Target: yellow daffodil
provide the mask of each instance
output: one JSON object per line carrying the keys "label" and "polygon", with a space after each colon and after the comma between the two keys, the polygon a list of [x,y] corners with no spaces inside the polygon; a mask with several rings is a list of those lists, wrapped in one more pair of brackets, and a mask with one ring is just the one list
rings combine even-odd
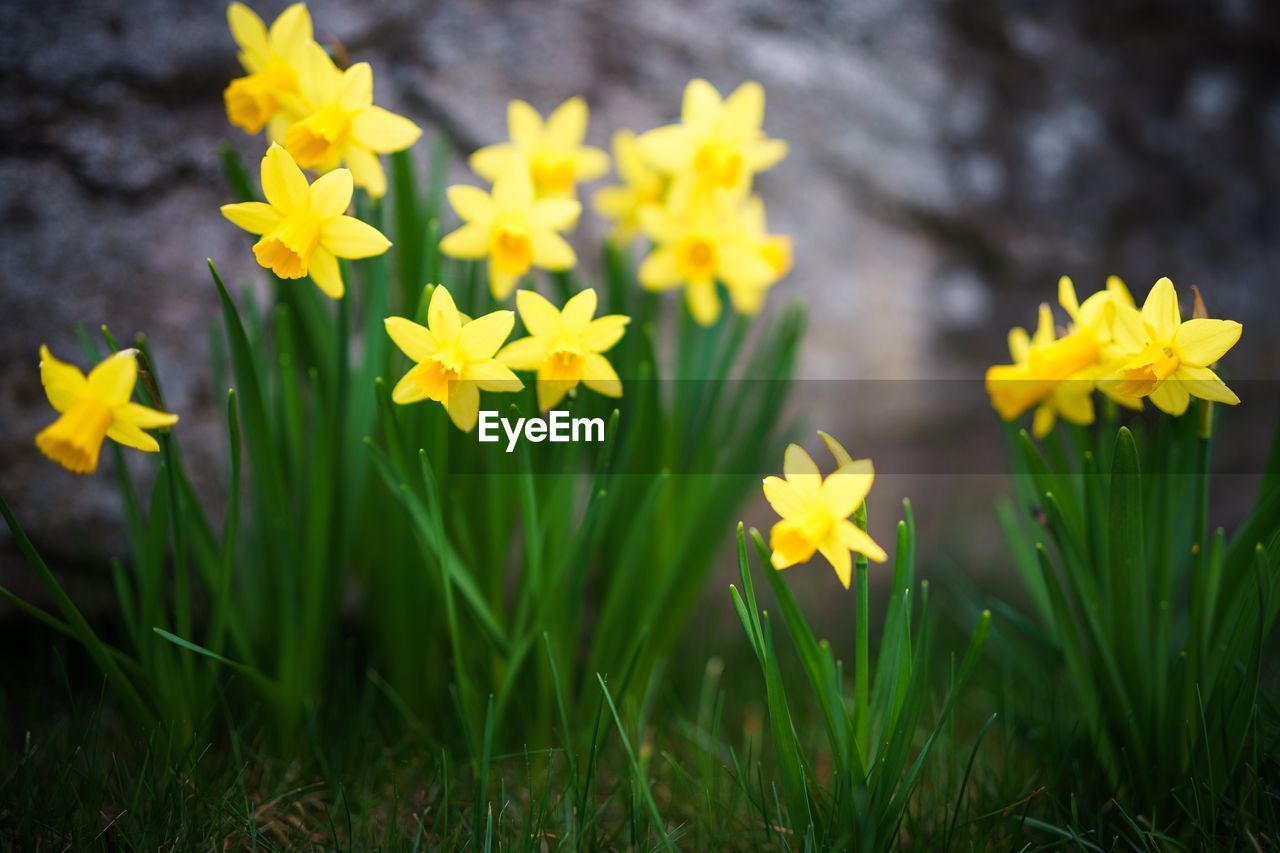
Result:
{"label": "yellow daffodil", "polygon": [[292,124],[284,134],[284,144],[299,166],[325,173],[344,164],[350,169],[356,186],[363,188],[373,197],[380,197],[386,193],[386,177],[378,155],[405,150],[422,134],[417,125],[405,118],[373,104],[373,79],[370,64],[362,62],[340,71],[323,51],[309,53],[310,61],[300,80],[302,94],[310,113]]}
{"label": "yellow daffodil", "polygon": [[517,392],[524,386],[510,369],[494,357],[514,327],[514,312],[502,310],[468,321],[459,313],[449,292],[440,284],[433,291],[428,308],[428,323],[425,327],[401,317],[386,318],[385,327],[392,340],[415,364],[396,385],[392,393],[393,402],[404,405],[428,399],[442,403],[456,427],[466,432],[474,428],[478,418],[480,391]]}
{"label": "yellow daffodil", "polygon": [[441,252],[452,257],[475,260],[487,258],[491,291],[496,299],[505,300],[519,281],[533,267],[557,271],[569,269],[576,264],[576,256],[571,246],[558,232],[572,227],[581,212],[577,200],[554,198],[536,198],[529,171],[519,158],[513,158],[494,183],[491,194],[474,186],[458,185],[449,187],[447,193],[451,205],[463,222],[462,226],[444,237],[440,243]]}
{"label": "yellow daffodil", "polygon": [[641,152],[635,132],[628,130],[619,130],[613,136],[614,163],[622,183],[601,188],[593,197],[593,206],[597,213],[614,223],[609,236],[618,245],[629,244],[637,235],[640,224],[640,211],[645,207],[661,204],[668,182],[666,177],[650,165]]}
{"label": "yellow daffodil", "polygon": [[309,276],[324,293],[332,298],[341,298],[345,291],[337,258],[355,259],[381,255],[391,244],[381,232],[356,218],[344,215],[353,194],[352,175],[347,169],[337,169],[319,178],[311,185],[287,151],[273,143],[261,163],[261,183],[266,202],[248,202],[221,206],[223,215],[242,229],[262,236],[252,249],[259,264],[285,280]]}
{"label": "yellow daffodil", "polygon": [[851,552],[857,552],[877,562],[886,561],[887,555],[868,534],[849,520],[868,494],[875,478],[871,460],[841,459],[841,455],[832,449],[839,466],[836,471],[824,479],[812,458],[798,445],[790,444],[784,456],[784,477],[769,476],[763,480],[764,496],[782,519],[773,526],[770,537],[773,567],[782,569],[810,560],[817,551],[831,564],[844,587],[849,589],[852,571]]}
{"label": "yellow daffodil", "polygon": [[588,106],[580,96],[565,101],[550,114],[545,121],[531,105],[521,100],[512,100],[508,106],[508,130],[510,141],[481,148],[469,157],[469,165],[477,174],[493,183],[503,174],[514,157],[528,169],[537,197],[575,198],[577,184],[597,179],[608,171],[609,157],[604,151],[584,144],[589,116]]}
{"label": "yellow daffodil", "polygon": [[[1027,386],[1017,390],[1029,392],[1043,388],[1033,419],[1032,434],[1041,439],[1048,434],[1059,416],[1071,423],[1085,425],[1092,423],[1095,416],[1092,398],[1093,384],[1092,380],[1038,380],[1029,377],[1013,380]],[[1054,344],[1055,334],[1052,313],[1048,304],[1041,303],[1038,324],[1034,334],[1029,336],[1024,328],[1018,327],[1010,331],[1008,343],[1016,368],[1023,371],[1028,370],[1032,353]]]}
{"label": "yellow daffodil", "polygon": [[101,446],[106,437],[126,446],[149,452],[159,451],[157,440],[142,430],[173,426],[179,417],[130,401],[137,378],[137,350],[123,350],[103,360],[86,377],[79,368],[56,359],[43,345],[40,350],[41,380],[50,403],[61,416],[36,436],[35,443],[45,456],[78,475],[96,471]]}
{"label": "yellow daffodil", "polygon": [[622,396],[622,384],[610,363],[602,354],[611,348],[622,338],[629,318],[623,315],[612,315],[596,318],[597,296],[593,289],[585,289],[569,299],[562,310],[558,310],[545,298],[530,289],[517,291],[517,311],[530,335],[506,345],[496,356],[499,360],[515,370],[536,371],[538,404],[541,410],[547,411],[580,383],[603,395],[616,398]]}
{"label": "yellow daffodil", "polygon": [[323,51],[313,40],[311,19],[305,4],[295,3],[282,12],[268,30],[259,16],[242,3],[233,1],[228,8],[227,15],[230,31],[240,50],[237,57],[248,75],[234,79],[224,91],[224,101],[229,122],[254,135],[271,122],[274,132],[282,132],[281,122],[288,123],[287,114],[305,111],[299,84],[301,69],[309,64],[311,51]]}
{"label": "yellow daffodil", "polygon": [[690,311],[696,321],[704,326],[714,324],[721,312],[721,301],[716,288],[717,281],[724,282],[736,306],[748,313],[757,309],[763,300],[763,290],[778,279],[777,270],[761,250],[759,241],[743,223],[741,206],[723,193],[700,194],[687,184],[673,189],[664,207],[647,207],[641,211],[641,224],[648,237],[654,241],[655,248],[640,265],[637,276],[641,286],[653,291],[661,291],[683,286]]}
{"label": "yellow daffodil", "polygon": [[1176,416],[1184,413],[1192,397],[1228,404],[1237,404],[1240,400],[1210,368],[1241,338],[1242,324],[1229,320],[1197,318],[1182,322],[1175,289],[1170,279],[1161,277],[1151,289],[1140,311],[1132,307],[1117,309],[1114,320],[1114,334],[1118,341],[1135,354],[1120,371],[1114,392],[1125,397],[1148,397],[1161,410]]}
{"label": "yellow daffodil", "polygon": [[701,189],[745,190],[754,174],[769,169],[785,157],[787,150],[786,142],[766,137],[762,129],[765,101],[764,88],[757,82],[745,82],[724,100],[707,80],[694,79],[686,86],[680,123],[666,126],[647,132],[640,137],[641,148],[647,158],[658,168],[671,175],[693,174]]}

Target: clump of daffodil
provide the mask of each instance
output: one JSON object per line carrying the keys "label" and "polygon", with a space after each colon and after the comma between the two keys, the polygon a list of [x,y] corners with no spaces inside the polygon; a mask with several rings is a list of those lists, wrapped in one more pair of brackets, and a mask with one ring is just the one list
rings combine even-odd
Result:
{"label": "clump of daffodil", "polygon": [[614,166],[622,183],[599,189],[593,197],[593,206],[597,213],[614,223],[609,236],[618,245],[629,244],[637,236],[640,225],[640,213],[644,208],[662,204],[669,181],[665,175],[650,164],[641,151],[635,132],[628,130],[618,130],[613,137]]}
{"label": "clump of daffodil", "polygon": [[[1107,288],[1079,303],[1071,279],[1062,276],[1059,283],[1059,302],[1072,321],[1063,335],[1057,336],[1050,307],[1042,303],[1036,333],[1030,336],[1020,327],[1010,331],[1009,344],[1014,363],[994,366],[987,371],[986,383],[993,405],[1004,419],[1013,420],[1032,407],[1036,408],[1032,431],[1038,438],[1047,435],[1058,416],[1080,425],[1092,423],[1095,416],[1091,394],[1098,383],[1127,358],[1123,348],[1116,340],[1111,329],[1117,306],[1132,306],[1132,299],[1122,282],[1114,276],[1108,280]],[[1103,390],[1123,405],[1140,407],[1140,402],[1119,396],[1104,386]]]}
{"label": "clump of daffodil", "polygon": [[873,465],[869,459],[853,460],[834,440],[828,439],[828,446],[836,460],[837,469],[824,479],[812,458],[798,445],[790,444],[784,454],[784,477],[769,476],[763,480],[763,495],[782,519],[773,526],[770,537],[773,567],[780,570],[810,560],[817,551],[831,564],[844,587],[850,588],[852,573],[852,551],[877,562],[886,561],[887,555],[868,534],[849,519],[863,503],[874,481]]}
{"label": "clump of daffodil", "polygon": [[513,159],[523,163],[529,174],[537,197],[575,198],[577,184],[596,180],[609,170],[609,157],[604,151],[584,144],[589,116],[588,106],[580,96],[565,101],[544,120],[529,103],[514,99],[508,106],[508,142],[487,146],[474,152],[468,162],[473,171],[492,183],[503,175]]}
{"label": "clump of daffodil", "polygon": [[786,156],[786,142],[767,137],[762,129],[765,101],[764,88],[757,82],[745,82],[725,99],[707,80],[695,79],[688,83],[684,95],[680,122],[649,131],[640,137],[639,143],[646,158],[658,168],[672,176],[692,176],[701,189],[718,189],[742,193],[749,186],[753,175],[771,168]]}
{"label": "clump of daffodil", "polygon": [[763,304],[765,292],[790,266],[789,243],[782,253],[783,244],[757,231],[763,228],[763,209],[753,199],[744,204],[726,192],[701,192],[688,182],[672,188],[664,205],[643,208],[640,213],[641,227],[656,246],[640,265],[637,275],[640,285],[655,292],[683,287],[691,315],[701,325],[712,325],[719,318],[722,306],[716,283],[723,282],[738,313],[755,314]]}
{"label": "clump of daffodil", "polygon": [[137,378],[137,351],[130,349],[120,351],[108,357],[91,370],[87,377],[76,366],[57,360],[45,345],[40,350],[41,380],[50,403],[60,414],[59,418],[36,436],[35,443],[43,454],[76,474],[87,474],[96,471],[101,447],[106,437],[126,446],[149,452],[159,451],[157,440],[142,430],[173,426],[179,417],[130,401]]}
{"label": "clump of daffodil", "polygon": [[487,259],[492,295],[499,300],[507,299],[519,281],[533,267],[556,271],[568,270],[576,264],[576,256],[570,244],[558,233],[573,227],[580,213],[580,205],[576,200],[560,198],[537,198],[529,171],[520,157],[509,160],[489,193],[475,186],[457,185],[448,188],[447,197],[464,224],[441,239],[440,250],[451,257],[474,260]]}
{"label": "clump of daffodil", "polygon": [[379,198],[386,193],[386,177],[378,155],[405,150],[422,134],[417,125],[405,118],[373,104],[373,76],[369,63],[356,63],[342,72],[323,51],[311,51],[306,69],[300,79],[301,92],[308,113],[290,125],[284,135],[283,143],[300,167],[326,173],[342,164],[350,168],[355,184]]}
{"label": "clump of daffodil", "polygon": [[262,235],[252,249],[259,264],[285,280],[309,276],[326,295],[336,299],[344,295],[344,287],[337,258],[357,259],[383,254],[391,244],[386,237],[372,226],[345,214],[353,193],[352,174],[346,169],[333,170],[309,185],[304,174],[285,149],[272,143],[261,163],[261,183],[266,202],[246,202],[221,206],[221,211],[227,219],[250,233]]}
{"label": "clump of daffodil", "polygon": [[609,397],[622,397],[622,386],[615,370],[604,354],[622,338],[630,318],[623,315],[611,315],[595,318],[597,296],[595,290],[588,288],[571,297],[561,311],[534,290],[519,290],[516,295],[518,312],[529,336],[509,343],[496,355],[499,360],[514,370],[535,371],[537,376],[537,396],[540,409],[546,412],[580,383],[594,391]]}
{"label": "clump of daffodil", "polygon": [[227,15],[230,31],[239,48],[238,58],[247,75],[234,79],[224,91],[224,101],[229,122],[254,135],[270,124],[273,138],[282,132],[290,116],[305,112],[300,85],[301,70],[310,65],[312,51],[324,51],[313,41],[312,22],[306,6],[301,3],[292,4],[280,14],[268,30],[259,16],[242,3],[233,1],[228,8]]}
{"label": "clump of daffodil", "polygon": [[1111,384],[1117,394],[1124,397],[1149,397],[1154,405],[1170,415],[1180,415],[1187,409],[1191,397],[1233,405],[1240,400],[1210,368],[1239,341],[1243,326],[1236,321],[1198,317],[1182,322],[1176,291],[1170,279],[1161,277],[1153,286],[1140,311],[1131,306],[1116,310],[1113,325],[1115,338],[1132,353]]}
{"label": "clump of daffodil", "polygon": [[428,308],[428,322],[426,327],[400,317],[386,318],[385,327],[392,340],[415,364],[396,385],[392,393],[393,402],[404,405],[428,399],[442,403],[456,427],[466,432],[473,429],[478,419],[480,391],[501,392],[519,391],[523,385],[510,368],[494,357],[514,327],[514,313],[508,310],[499,310],[473,320],[466,320],[459,312],[448,290],[438,284],[432,293]]}

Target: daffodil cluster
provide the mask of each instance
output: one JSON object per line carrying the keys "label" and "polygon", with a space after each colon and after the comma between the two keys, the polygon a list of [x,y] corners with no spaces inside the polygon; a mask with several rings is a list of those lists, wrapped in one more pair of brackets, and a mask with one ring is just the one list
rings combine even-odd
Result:
{"label": "daffodil cluster", "polygon": [[228,22],[246,75],[233,80],[223,93],[229,121],[252,135],[266,129],[270,142],[282,144],[299,166],[324,174],[344,165],[350,170],[355,184],[378,198],[386,193],[386,177],[378,155],[407,149],[420,137],[420,130],[413,122],[373,104],[373,79],[370,64],[361,62],[342,70],[314,39],[311,18],[304,4],[298,3],[286,8],[269,28],[251,9],[236,1],[228,7]]}
{"label": "daffodil cluster", "polygon": [[1055,328],[1051,307],[1043,303],[1034,335],[1015,327],[1008,336],[1013,364],[994,365],[987,371],[986,384],[994,408],[1006,420],[1013,420],[1034,407],[1033,432],[1039,438],[1049,433],[1058,417],[1081,426],[1092,423],[1095,416],[1092,395],[1095,389],[1122,406],[1138,409],[1147,398],[1159,409],[1176,417],[1186,411],[1192,397],[1234,405],[1240,401],[1211,368],[1239,339],[1243,326],[1233,320],[1209,319],[1197,295],[1195,317],[1183,322],[1174,285],[1167,277],[1156,281],[1140,310],[1122,281],[1113,275],[1104,289],[1079,302],[1071,279],[1064,277],[1059,281],[1059,303],[1071,322],[1062,330]]}

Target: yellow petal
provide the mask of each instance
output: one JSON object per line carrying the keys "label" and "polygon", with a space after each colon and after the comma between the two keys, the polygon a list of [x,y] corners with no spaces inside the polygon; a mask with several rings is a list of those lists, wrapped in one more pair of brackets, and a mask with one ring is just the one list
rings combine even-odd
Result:
{"label": "yellow petal", "polygon": [[477,260],[485,257],[489,254],[491,230],[487,224],[475,223],[467,223],[442,238],[439,247],[441,252],[450,257],[471,260]]}
{"label": "yellow petal", "polygon": [[533,252],[533,265],[548,270],[559,271],[572,268],[576,263],[576,255],[571,245],[557,233],[547,230],[535,230],[530,234]]}
{"label": "yellow petal", "polygon": [[1119,276],[1112,275],[1107,278],[1106,286],[1107,292],[1111,295],[1114,302],[1130,307],[1136,307],[1134,301],[1130,292],[1123,280]]}
{"label": "yellow petal", "polygon": [[461,327],[459,345],[463,352],[472,360],[484,360],[492,358],[509,336],[514,326],[515,313],[506,309],[489,313],[470,322]]}
{"label": "yellow petal", "polygon": [[597,352],[604,352],[612,348],[623,336],[630,318],[623,315],[608,315],[591,321],[584,330],[582,336],[582,344],[587,350]]}
{"label": "yellow petal", "polygon": [[784,459],[784,478],[798,489],[812,503],[816,503],[820,500],[822,479],[817,466],[812,459],[800,446],[793,443],[786,448]]}
{"label": "yellow petal", "polygon": [[392,316],[385,319],[384,326],[390,338],[403,353],[415,362],[425,361],[439,349],[439,345],[430,331],[426,327],[405,318]]}
{"label": "yellow petal", "polygon": [[538,228],[560,231],[572,228],[579,218],[581,211],[581,204],[574,199],[544,198],[538,200],[534,203],[529,217],[531,225]]}
{"label": "yellow petal", "polygon": [[287,214],[306,205],[309,198],[309,189],[306,178],[290,154],[280,145],[273,143],[269,148],[261,163],[261,181],[264,194],[268,203]]}
{"label": "yellow petal", "polygon": [[1044,438],[1051,432],[1056,420],[1056,410],[1048,403],[1042,403],[1037,408],[1033,417],[1032,428],[1032,435],[1038,439]]}
{"label": "yellow petal", "polygon": [[565,331],[572,333],[581,333],[591,321],[594,316],[597,306],[597,295],[593,288],[586,288],[573,296],[566,303],[561,312],[560,319]]}
{"label": "yellow petal", "polygon": [[311,208],[322,218],[334,217],[345,213],[350,205],[354,189],[353,177],[349,169],[336,169],[317,179],[311,186]]}
{"label": "yellow petal", "polygon": [[693,158],[695,142],[688,128],[678,125],[669,125],[646,132],[639,139],[639,144],[644,157],[662,172],[677,173],[684,169]]}
{"label": "yellow petal", "polygon": [[341,275],[340,266],[335,255],[323,246],[318,246],[312,253],[308,266],[308,274],[314,283],[328,296],[333,299],[341,299],[344,294],[344,285]]}
{"label": "yellow petal", "polygon": [[178,415],[165,412],[133,402],[127,402],[112,409],[115,423],[128,425],[143,429],[151,429],[172,426],[179,421]]}
{"label": "yellow petal", "polygon": [[488,223],[494,216],[493,204],[489,194],[479,187],[458,184],[448,187],[446,194],[451,207],[464,222]]}
{"label": "yellow petal", "polygon": [[516,99],[508,103],[508,130],[511,141],[516,147],[523,151],[530,151],[539,145],[543,130],[543,124],[541,116],[531,105],[524,101]]}
{"label": "yellow petal", "polygon": [[727,133],[746,135],[760,127],[763,121],[765,106],[765,93],[763,88],[758,82],[750,81],[743,83],[724,100],[723,123]]}
{"label": "yellow petal", "polygon": [[119,351],[100,362],[89,374],[87,380],[87,390],[91,394],[111,407],[128,401],[131,396],[136,382],[137,372],[136,351],[131,349]]}
{"label": "yellow petal", "polygon": [[1064,381],[1053,393],[1053,402],[1058,412],[1065,420],[1078,425],[1087,425],[1093,423],[1095,414],[1092,398],[1092,382],[1073,379]]}
{"label": "yellow petal", "polygon": [[884,562],[888,559],[886,552],[865,532],[849,521],[841,521],[836,528],[836,535],[843,546],[852,551],[863,554],[873,561],[878,562]]}
{"label": "yellow petal", "polygon": [[703,282],[690,282],[686,287],[686,301],[692,315],[696,322],[703,326],[710,326],[714,324],[721,314],[721,303],[714,281],[705,281]]}
{"label": "yellow petal", "polygon": [[372,257],[386,252],[391,242],[377,229],[358,219],[348,216],[338,216],[323,224],[321,231],[321,245],[337,257],[353,259]]}
{"label": "yellow petal", "polygon": [[743,155],[744,163],[750,172],[759,172],[768,170],[785,158],[788,152],[788,146],[785,141],[776,139],[760,139],[748,143],[744,146]]}
{"label": "yellow petal", "polygon": [[573,97],[566,100],[551,113],[546,121],[544,138],[546,143],[553,148],[572,149],[581,145],[585,138],[589,114],[585,100],[580,97]]}
{"label": "yellow petal", "polygon": [[415,123],[404,117],[377,106],[371,106],[357,113],[354,119],[351,131],[358,144],[377,153],[389,153],[401,151],[413,145],[421,135],[421,130]]}
{"label": "yellow petal", "polygon": [[833,437],[822,431],[817,432],[834,459],[837,469],[847,466],[857,464],[858,470],[873,474],[873,466],[870,459],[854,460],[842,444]]}
{"label": "yellow petal", "polygon": [[373,83],[371,66],[366,62],[360,62],[352,65],[343,72],[341,82],[339,100],[344,109],[353,110],[368,107],[372,104]]}
{"label": "yellow petal", "polygon": [[1008,335],[1008,344],[1011,356],[1015,363],[1024,363],[1027,359],[1030,348],[1030,339],[1025,329],[1018,327],[1011,329]]}
{"label": "yellow petal", "polygon": [[478,419],[479,403],[479,390],[474,383],[465,381],[458,381],[451,384],[447,407],[450,418],[457,427],[464,432],[470,432],[474,427]]}
{"label": "yellow petal", "polygon": [[796,523],[783,519],[772,526],[770,534],[771,563],[774,568],[780,570],[796,564],[808,561],[816,551],[815,546]]}
{"label": "yellow petal", "polygon": [[80,398],[88,392],[88,384],[86,378],[79,368],[59,360],[53,356],[47,347],[42,345],[40,349],[40,367],[41,381],[51,405],[59,412],[64,412]]}
{"label": "yellow petal", "polygon": [[666,290],[679,286],[682,282],[682,276],[679,269],[675,249],[659,248],[652,251],[642,262],[637,273],[637,279],[644,288],[655,291]]}
{"label": "yellow petal", "polygon": [[1210,368],[1182,365],[1169,381],[1178,383],[1193,397],[1231,405],[1237,405],[1240,401],[1238,397]]}
{"label": "yellow petal", "polygon": [[1071,318],[1076,318],[1079,313],[1079,304],[1072,280],[1066,275],[1060,277],[1058,290],[1059,294],[1059,304],[1067,313]]}
{"label": "yellow petal", "polygon": [[507,365],[498,360],[490,360],[470,363],[464,368],[461,379],[474,383],[479,390],[490,392],[517,392],[524,388],[523,384]]}
{"label": "yellow petal", "polygon": [[516,288],[521,278],[521,274],[504,272],[490,262],[488,266],[488,274],[491,293],[497,301],[505,301]]}
{"label": "yellow petal", "polygon": [[545,297],[533,290],[523,289],[516,293],[517,310],[525,327],[531,335],[543,338],[552,338],[558,335],[561,329],[561,313]]}
{"label": "yellow petal", "polygon": [[597,353],[589,353],[583,356],[583,383],[590,389],[605,396],[617,398],[622,396],[622,384],[616,372],[610,363],[604,356]]}
{"label": "yellow petal", "polygon": [[459,336],[462,326],[462,321],[451,294],[444,285],[437,285],[433,291],[428,309],[428,327],[440,345],[446,346],[454,342]]}
{"label": "yellow petal", "polygon": [[569,390],[577,386],[579,380],[569,379],[547,379],[539,377],[536,387],[539,409],[543,411],[548,411],[563,399]]}
{"label": "yellow petal", "polygon": [[593,181],[607,174],[609,170],[610,162],[608,154],[599,148],[584,146],[574,154],[574,168],[576,181],[583,183]]}
{"label": "yellow petal", "polygon": [[244,4],[239,2],[233,2],[228,6],[227,13],[228,25],[233,38],[242,51],[256,58],[265,58],[268,51],[267,31],[261,18]]}
{"label": "yellow petal", "polygon": [[1215,319],[1191,319],[1178,327],[1173,340],[1173,346],[1180,360],[1185,364],[1198,367],[1208,366],[1219,360],[1240,338],[1242,331],[1242,325],[1235,321]]}
{"label": "yellow petal", "polygon": [[145,432],[137,426],[116,421],[111,424],[106,433],[107,437],[123,445],[146,452],[159,452],[159,445],[155,438]]}
{"label": "yellow petal", "polygon": [[506,143],[501,143],[484,147],[474,152],[468,159],[468,166],[478,175],[488,181],[493,182],[503,173],[513,159],[520,157],[519,150],[513,145]]}
{"label": "yellow petal", "polygon": [[492,195],[494,205],[498,211],[524,213],[528,210],[534,199],[534,188],[525,161],[521,158],[512,158],[494,183]]}
{"label": "yellow petal", "polygon": [[683,95],[681,120],[686,124],[692,124],[706,121],[718,115],[722,104],[721,98],[718,91],[706,79],[696,78],[689,81]]}
{"label": "yellow petal", "polygon": [[348,145],[346,150],[345,161],[351,172],[356,186],[362,187],[374,198],[380,198],[386,194],[386,178],[384,169],[377,155],[368,149],[355,145]]}
{"label": "yellow petal", "polygon": [[260,202],[245,202],[241,203],[223,205],[220,209],[224,217],[239,227],[253,234],[259,235],[264,234],[274,229],[279,223],[282,218],[282,214],[270,205]]}
{"label": "yellow petal", "polygon": [[833,567],[841,583],[847,589],[851,586],[852,564],[850,551],[834,537],[819,544],[818,549],[822,555]]}
{"label": "yellow petal", "polygon": [[426,383],[419,378],[427,373],[427,368],[422,365],[416,365],[407,372],[398,382],[392,392],[392,401],[400,405],[405,405],[421,401],[429,397]]}
{"label": "yellow petal", "polygon": [[535,337],[526,337],[510,343],[505,346],[497,353],[496,358],[514,370],[534,371],[541,367],[548,354],[548,346],[545,340]]}
{"label": "yellow petal", "polygon": [[775,476],[765,477],[762,485],[765,498],[776,513],[783,518],[801,518],[812,510],[812,505],[794,485],[783,479]]}
{"label": "yellow petal", "polygon": [[1147,345],[1147,332],[1141,313],[1131,305],[1126,305],[1120,302],[1113,302],[1113,313],[1111,325],[1112,338],[1123,353],[1133,355],[1142,351]]}
{"label": "yellow petal", "polygon": [[763,286],[776,278],[773,268],[759,251],[755,251],[745,245],[733,244],[722,244],[719,248],[720,277],[731,287],[753,288]]}
{"label": "yellow petal", "polygon": [[271,25],[269,36],[272,47],[283,54],[289,55],[296,52],[298,46],[311,42],[313,35],[312,21],[304,3],[294,3],[284,10]]}
{"label": "yellow petal", "polygon": [[1163,411],[1174,416],[1179,416],[1184,413],[1190,402],[1190,396],[1188,390],[1183,384],[1175,379],[1170,379],[1161,383],[1149,396],[1153,404]]}
{"label": "yellow petal", "polygon": [[1180,323],[1180,314],[1175,289],[1170,279],[1165,277],[1158,280],[1149,293],[1142,309],[1143,320],[1151,327],[1158,343],[1163,344],[1172,340]]}
{"label": "yellow petal", "polygon": [[851,515],[863,501],[869,492],[874,480],[874,474],[866,464],[851,463],[840,468],[824,480],[821,487],[821,497],[823,505],[830,514],[837,518],[845,518]]}

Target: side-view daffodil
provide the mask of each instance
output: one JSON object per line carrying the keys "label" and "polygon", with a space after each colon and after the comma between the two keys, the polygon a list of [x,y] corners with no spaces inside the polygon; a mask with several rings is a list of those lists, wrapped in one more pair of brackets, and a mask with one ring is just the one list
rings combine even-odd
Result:
{"label": "side-view daffodil", "polygon": [[1196,318],[1182,322],[1175,287],[1168,277],[1157,280],[1139,312],[1136,308],[1118,308],[1114,320],[1114,335],[1125,347],[1136,353],[1121,370],[1115,390],[1118,395],[1129,397],[1147,397],[1164,412],[1176,416],[1185,412],[1192,397],[1233,405],[1240,400],[1210,367],[1237,343],[1242,333],[1242,324],[1232,320]]}
{"label": "side-view daffodil", "polygon": [[404,405],[428,399],[442,403],[456,427],[466,432],[473,429],[478,419],[480,391],[501,392],[519,391],[524,385],[507,366],[494,357],[514,327],[514,313],[501,309],[468,322],[459,312],[448,290],[439,284],[432,293],[428,308],[428,323],[425,327],[402,317],[386,318],[385,327],[392,340],[415,364],[396,385],[392,393],[393,402]]}
{"label": "side-view daffodil", "polygon": [[777,273],[742,222],[740,206],[728,195],[691,193],[687,186],[674,188],[666,206],[644,208],[640,215],[642,227],[655,246],[639,267],[637,277],[641,286],[653,291],[663,291],[683,286],[691,315],[702,325],[711,325],[719,318],[722,307],[716,284],[722,281],[738,303],[749,309],[757,309],[763,298],[761,291],[777,280]]}
{"label": "side-view daffodil", "polygon": [[224,91],[224,102],[229,122],[254,135],[270,123],[274,134],[283,132],[282,123],[287,123],[289,114],[305,111],[299,83],[302,68],[309,63],[309,54],[314,50],[322,50],[313,40],[311,17],[304,3],[295,3],[282,12],[268,30],[259,16],[242,3],[233,1],[228,8],[227,15],[230,31],[239,48],[238,59],[248,75],[234,79]]}
{"label": "side-view daffodil", "polygon": [[[1059,416],[1071,423],[1084,426],[1092,423],[1095,416],[1092,398],[1093,384],[1092,380],[1074,380],[1048,381],[1043,395],[1039,399],[1033,419],[1032,434],[1039,439],[1047,436]],[[1048,304],[1041,303],[1038,324],[1034,334],[1029,336],[1024,328],[1016,327],[1010,331],[1008,341],[1010,353],[1017,368],[1027,370],[1033,351],[1052,345],[1055,338],[1052,312]],[[1037,380],[1027,373],[1027,377],[1013,380],[1026,384],[1026,392],[1045,380]]]}
{"label": "side-view daffodil", "polygon": [[40,348],[41,380],[50,403],[61,416],[36,436],[35,443],[45,456],[78,475],[96,471],[101,447],[106,437],[126,446],[149,452],[159,451],[158,441],[142,430],[173,426],[179,417],[130,401],[137,378],[137,350],[121,350],[99,363],[86,377],[79,368],[56,359],[46,346]]}
{"label": "side-view daffodil", "polygon": [[764,496],[782,519],[773,526],[770,537],[774,569],[782,569],[810,560],[817,551],[831,564],[844,587],[849,589],[852,573],[852,551],[878,562],[886,561],[888,555],[867,534],[849,519],[866,498],[874,481],[874,472],[871,460],[845,460],[832,448],[839,465],[836,471],[824,479],[812,458],[798,445],[790,444],[784,456],[784,477],[769,476],[763,480]]}
{"label": "side-view daffodil", "polygon": [[225,217],[242,229],[262,236],[252,249],[260,265],[284,279],[295,279],[309,276],[324,293],[334,299],[341,298],[345,291],[337,258],[357,259],[383,254],[391,244],[376,228],[345,214],[351,200],[353,184],[351,172],[345,169],[334,170],[309,185],[303,173],[286,150],[273,143],[261,163],[261,183],[266,202],[248,202],[224,205],[221,210]]}
{"label": "side-view daffodil", "polygon": [[514,100],[508,104],[508,129],[510,141],[484,147],[473,153],[468,162],[473,171],[490,182],[496,181],[506,170],[513,158],[521,160],[529,172],[536,194],[540,197],[575,198],[577,184],[595,180],[607,172],[610,160],[604,151],[584,144],[589,116],[588,107],[582,97],[573,97],[562,103],[544,121],[539,113],[526,101]]}
{"label": "side-view daffodil", "polygon": [[386,176],[378,155],[401,151],[412,145],[420,137],[421,129],[410,120],[373,104],[373,74],[368,63],[362,62],[340,71],[323,51],[309,53],[309,63],[300,80],[302,95],[311,112],[290,126],[284,136],[284,144],[300,167],[326,172],[344,164],[350,169],[356,185],[365,189],[375,198],[386,193]]}
{"label": "side-view daffodil", "polygon": [[580,383],[603,395],[616,398],[622,396],[622,385],[613,367],[603,354],[622,338],[629,318],[623,315],[609,315],[594,319],[598,297],[593,289],[586,289],[571,297],[560,310],[534,290],[519,290],[516,295],[518,312],[530,336],[508,343],[497,355],[498,359],[515,370],[536,371],[538,404],[542,411],[547,411]]}
{"label": "side-view daffodil", "polygon": [[613,137],[614,164],[622,183],[602,188],[593,195],[592,204],[597,213],[614,224],[609,237],[618,245],[628,245],[637,236],[640,225],[640,211],[649,206],[661,204],[669,182],[665,175],[651,166],[641,152],[636,134],[629,130],[618,130]]}
{"label": "side-view daffodil", "polygon": [[764,88],[757,82],[745,82],[724,100],[707,80],[695,79],[688,83],[684,93],[681,122],[647,132],[640,137],[640,145],[646,157],[661,170],[672,175],[692,174],[702,189],[719,189],[740,192],[748,187],[753,175],[771,168],[786,156],[787,146],[784,141],[768,138],[762,130],[765,102]]}
{"label": "side-view daffodil", "polygon": [[574,199],[536,198],[529,172],[520,158],[509,160],[506,169],[494,183],[491,194],[475,186],[457,185],[448,188],[447,195],[451,205],[463,222],[462,226],[445,236],[440,243],[441,252],[452,257],[475,260],[487,258],[491,291],[497,300],[509,297],[521,277],[534,267],[557,271],[569,269],[576,264],[576,256],[571,246],[558,232],[571,228],[580,214],[580,204]]}

